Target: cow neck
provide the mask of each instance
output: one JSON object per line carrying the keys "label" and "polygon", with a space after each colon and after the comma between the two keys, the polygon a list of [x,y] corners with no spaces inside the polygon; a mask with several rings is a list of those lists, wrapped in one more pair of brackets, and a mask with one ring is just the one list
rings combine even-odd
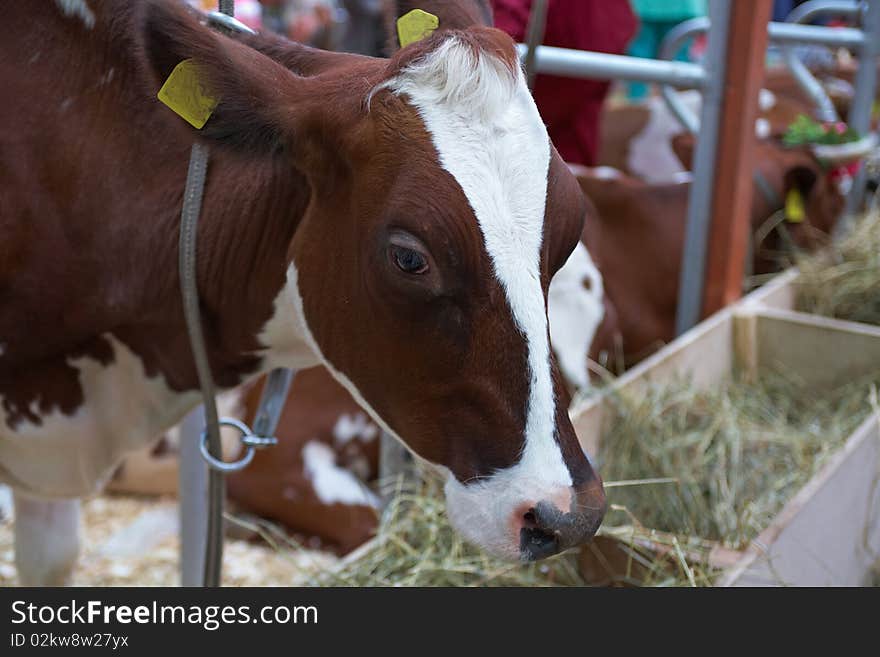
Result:
{"label": "cow neck", "polygon": [[[211,154],[198,230],[196,264],[203,333],[215,382],[221,388],[233,387],[262,367],[267,345],[260,342],[259,336],[276,311],[274,303],[285,284],[290,260],[289,246],[310,197],[306,183],[281,156],[272,160],[248,159],[215,146]],[[197,390],[198,382],[186,330],[178,280],[177,245],[186,161],[180,163],[179,195],[168,210],[174,215],[174,222],[156,230],[166,234],[161,249],[153,253],[136,252],[151,265],[141,274],[139,299],[128,311],[139,313],[127,327],[114,332],[141,358],[149,375],[161,374],[173,390]],[[157,288],[150,272],[174,272],[173,285]]]}
{"label": "cow neck", "polygon": [[[309,198],[308,186],[282,156],[259,166],[253,163],[244,172],[234,157],[231,161],[213,149],[199,227],[196,264],[205,341],[212,361],[225,361],[227,350],[234,362],[236,351],[242,359],[268,346],[259,343],[258,336],[275,311],[274,303],[285,283],[290,260],[289,246]],[[227,385],[222,372],[217,372],[218,384]]]}

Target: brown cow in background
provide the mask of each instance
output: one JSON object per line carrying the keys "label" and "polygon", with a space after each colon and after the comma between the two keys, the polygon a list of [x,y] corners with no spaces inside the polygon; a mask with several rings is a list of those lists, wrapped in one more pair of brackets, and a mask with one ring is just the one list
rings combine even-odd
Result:
{"label": "brown cow in background", "polygon": [[[606,167],[594,169],[572,166],[583,191],[597,210],[587,215],[587,222],[597,222],[598,226],[591,231],[590,249],[601,272],[612,314],[593,346],[593,352],[604,350],[616,352],[622,348],[625,363],[630,366],[673,339],[690,183],[650,184]],[[810,250],[823,243],[831,232],[843,207],[844,198],[813,155],[804,149],[784,149],[771,140],[758,143],[755,167],[768,184],[768,189],[754,192],[750,218],[752,231],[762,228],[770,217],[781,210],[788,190],[796,186],[804,199],[806,218],[801,223],[784,223],[784,229],[796,247]],[[751,264],[754,274],[780,270],[783,264],[777,257],[786,250],[778,231],[771,231],[754,252]],[[689,135],[675,140],[675,149],[689,166],[693,140]],[[617,335],[620,345],[612,343]]]}
{"label": "brown cow in background", "polygon": [[[380,429],[324,367],[313,367],[296,372],[275,433],[279,443],[269,449],[257,450],[251,462],[244,470],[227,474],[227,495],[233,513],[251,514],[280,524],[301,543],[345,554],[373,536],[378,523],[379,499],[374,489],[378,475]],[[180,465],[180,427],[174,427],[151,448],[145,448],[127,457],[107,486],[108,491],[125,494],[177,496],[179,487]],[[266,378],[261,378],[217,397],[219,415],[241,420],[252,427]],[[224,460],[231,461],[240,457],[241,445],[238,431],[222,429]]]}
{"label": "brown cow in background", "polygon": [[[281,523],[293,532],[318,541],[325,547],[345,554],[371,537],[377,528],[379,499],[369,486],[378,476],[380,429],[323,367],[301,370],[295,376],[276,431],[279,443],[271,449],[257,451],[249,467],[227,476],[228,497],[241,509]],[[244,420],[249,426],[253,424],[265,380],[261,379],[244,392]]]}

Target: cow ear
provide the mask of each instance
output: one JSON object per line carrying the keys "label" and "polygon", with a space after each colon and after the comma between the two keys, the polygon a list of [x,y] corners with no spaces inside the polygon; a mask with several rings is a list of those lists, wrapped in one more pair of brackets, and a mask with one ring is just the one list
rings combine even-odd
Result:
{"label": "cow ear", "polygon": [[589,215],[596,216],[596,209],[580,188],[575,177],[554,148],[551,152],[551,160],[548,172],[547,197],[548,202],[545,212],[545,241],[547,245],[547,273],[551,279],[565,264],[578,243],[585,229],[585,220]]}
{"label": "cow ear", "polygon": [[270,58],[239,42],[220,35],[199,22],[197,14],[180,3],[144,2],[141,27],[143,50],[148,67],[153,74],[157,93],[181,63],[187,61],[198,84],[203,97],[215,101],[216,105],[197,134],[205,139],[236,150],[263,154],[278,152],[286,146],[311,115],[314,95],[308,91],[309,80],[298,76]]}
{"label": "cow ear", "polygon": [[389,57],[401,47],[398,34],[397,23],[398,19],[412,11],[418,9],[436,16],[439,22],[439,29],[464,29],[474,26],[486,26],[491,27],[493,23],[493,15],[489,0],[384,0],[384,15],[388,42],[386,48]]}
{"label": "cow ear", "polygon": [[681,133],[673,136],[671,140],[671,145],[674,153],[686,170],[691,171],[693,163],[693,156],[696,143],[696,139],[694,135],[690,133]]}

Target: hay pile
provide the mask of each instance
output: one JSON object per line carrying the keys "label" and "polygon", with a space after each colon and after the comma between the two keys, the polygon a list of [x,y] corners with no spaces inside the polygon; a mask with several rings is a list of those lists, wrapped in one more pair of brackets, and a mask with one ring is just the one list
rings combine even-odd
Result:
{"label": "hay pile", "polygon": [[445,586],[449,587],[478,586],[575,586],[585,584],[578,573],[574,553],[563,554],[538,563],[524,564],[507,562],[491,557],[465,542],[451,527],[446,517],[442,486],[430,473],[419,473],[414,477],[398,479],[388,484],[395,487],[394,495],[383,515],[376,541],[355,552],[338,567],[316,576],[306,584],[317,586]]}
{"label": "hay pile", "polygon": [[[178,586],[180,581],[179,564],[178,509],[175,499],[109,494],[84,500],[82,507],[81,554],[73,574],[73,584],[77,586]],[[297,586],[314,571],[330,568],[339,561],[334,555],[287,544],[271,536],[272,529],[267,524],[258,531],[267,539],[263,542],[226,538],[223,559],[223,586]],[[11,493],[0,485],[0,588],[19,584],[14,562],[14,520],[11,513]]]}
{"label": "hay pile", "polygon": [[801,273],[796,282],[798,310],[841,319],[880,325],[880,209],[866,215],[856,223],[848,234],[826,249],[812,256],[799,256],[796,264]]}
{"label": "hay pile", "polygon": [[[614,411],[604,434],[600,467],[608,491],[609,511],[599,536],[614,540],[629,560],[628,574],[613,580],[617,583],[657,586],[710,586],[718,572],[706,564],[715,541],[739,550],[766,527],[782,507],[871,412],[871,395],[880,376],[825,391],[806,390],[796,382],[775,374],[753,384],[734,379],[713,390],[697,392],[685,382],[675,382],[632,396],[613,394],[607,399]],[[406,484],[397,479],[398,491],[383,516],[377,540],[335,568],[309,579],[306,585],[333,586],[577,586],[587,584],[578,570],[577,554],[572,552],[535,564],[512,564],[494,559],[462,541],[446,520],[441,485],[425,474]],[[601,550],[593,550],[600,561],[606,557]]]}
{"label": "hay pile", "polygon": [[807,388],[781,374],[766,374],[757,382],[747,382],[734,378],[711,390],[697,391],[685,381],[675,381],[651,387],[637,395],[613,394],[607,399],[614,412],[606,423],[600,467],[606,481],[664,478],[670,483],[608,488],[611,507],[605,524],[633,524],[673,534],[717,541],[732,549],[742,549],[766,527],[799,488],[803,486],[870,413],[880,373],[876,375],[827,390]]}

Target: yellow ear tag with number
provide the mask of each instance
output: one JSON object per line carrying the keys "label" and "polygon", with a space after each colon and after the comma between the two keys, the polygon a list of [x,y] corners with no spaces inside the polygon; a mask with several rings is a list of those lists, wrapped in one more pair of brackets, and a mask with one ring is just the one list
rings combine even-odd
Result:
{"label": "yellow ear tag with number", "polygon": [[200,79],[198,66],[191,58],[180,62],[171,73],[157,94],[159,100],[197,129],[201,129],[205,124],[218,104],[218,99],[214,98]]}
{"label": "yellow ear tag with number", "polygon": [[790,223],[800,223],[804,221],[806,215],[802,196],[800,192],[797,188],[792,188],[786,193],[785,210],[786,221]]}
{"label": "yellow ear tag with number", "polygon": [[432,34],[439,26],[439,17],[419,9],[414,9],[398,19],[397,24],[398,34],[401,48],[418,41]]}

